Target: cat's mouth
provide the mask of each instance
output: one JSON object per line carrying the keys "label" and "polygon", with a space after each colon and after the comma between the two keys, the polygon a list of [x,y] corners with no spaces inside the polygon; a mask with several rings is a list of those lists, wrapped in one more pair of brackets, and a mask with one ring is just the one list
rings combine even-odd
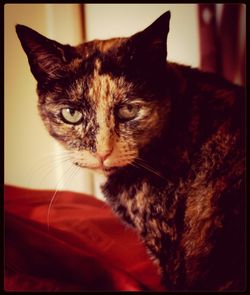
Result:
{"label": "cat's mouth", "polygon": [[97,172],[103,173],[107,176],[108,176],[114,173],[119,167],[113,166],[115,167],[107,167],[103,165],[99,165],[101,166],[89,167],[86,166],[85,168],[88,168]]}
{"label": "cat's mouth", "polygon": [[86,166],[88,165],[84,166],[80,164],[82,163],[76,162],[73,163],[77,166],[79,166],[83,168],[88,168],[92,170],[98,171],[104,173],[105,175],[109,175],[116,171],[119,167],[115,166],[111,167],[108,167],[104,165],[92,166]]}

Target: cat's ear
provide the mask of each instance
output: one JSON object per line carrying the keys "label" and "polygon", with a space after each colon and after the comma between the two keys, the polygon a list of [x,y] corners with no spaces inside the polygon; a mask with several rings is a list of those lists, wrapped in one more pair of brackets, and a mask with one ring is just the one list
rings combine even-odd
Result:
{"label": "cat's ear", "polygon": [[63,45],[55,41],[51,40],[47,38],[30,28],[26,26],[17,24],[16,27],[16,32],[23,48],[28,58],[31,70],[36,80],[39,81],[58,78],[63,74],[63,70],[65,66],[69,63],[72,58],[73,51],[73,47],[67,45]]}
{"label": "cat's ear", "polygon": [[167,55],[167,38],[169,30],[169,24],[171,14],[169,10],[163,14],[144,30],[134,35],[130,39],[131,44],[132,42],[133,54],[131,55],[131,59],[139,59],[143,63],[150,61],[154,63],[165,64]]}

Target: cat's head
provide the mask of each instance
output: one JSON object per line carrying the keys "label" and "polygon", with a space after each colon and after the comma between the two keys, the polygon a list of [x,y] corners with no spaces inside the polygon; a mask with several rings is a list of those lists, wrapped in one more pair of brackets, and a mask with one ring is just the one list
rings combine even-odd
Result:
{"label": "cat's head", "polygon": [[77,165],[94,169],[101,169],[108,173],[118,167],[122,167],[131,164],[139,155],[141,150],[160,134],[161,130],[169,109],[169,103],[165,77],[167,52],[166,41],[169,29],[170,12],[166,12],[146,29],[128,38],[116,38],[108,40],[96,40],[84,43],[76,47],[61,44],[45,37],[25,26],[17,25],[16,31],[29,61],[31,71],[38,83],[37,88],[39,99],[38,107],[43,121],[49,132],[56,139],[68,150],[72,152],[73,162]]}

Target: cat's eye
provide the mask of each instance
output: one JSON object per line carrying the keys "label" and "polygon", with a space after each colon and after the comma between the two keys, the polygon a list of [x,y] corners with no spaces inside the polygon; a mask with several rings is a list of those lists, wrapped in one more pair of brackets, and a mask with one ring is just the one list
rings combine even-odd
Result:
{"label": "cat's eye", "polygon": [[63,108],[61,111],[61,115],[64,122],[68,124],[79,124],[82,120],[83,114],[79,111],[72,108]]}
{"label": "cat's eye", "polygon": [[135,104],[126,104],[119,106],[117,110],[117,114],[118,118],[125,121],[127,120],[131,120],[135,118],[138,114],[140,107],[139,109],[139,105]]}

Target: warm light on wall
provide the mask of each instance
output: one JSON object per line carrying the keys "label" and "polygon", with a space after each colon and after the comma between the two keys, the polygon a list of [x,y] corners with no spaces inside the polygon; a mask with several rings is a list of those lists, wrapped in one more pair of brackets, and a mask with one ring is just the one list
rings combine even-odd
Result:
{"label": "warm light on wall", "polygon": [[76,172],[68,182],[65,180],[70,178],[72,166],[64,164],[59,158],[62,151],[54,139],[50,137],[44,127],[37,110],[36,82],[29,69],[27,58],[22,48],[15,32],[15,25],[18,23],[29,26],[49,38],[54,39],[62,43],[68,43],[74,45],[83,42],[83,35],[82,12],[80,4],[5,4],[5,28],[4,38],[5,54],[4,58],[5,62],[5,86],[4,101],[5,109],[4,113],[5,117],[5,160],[5,183],[23,187],[39,188],[46,189],[65,189],[93,194],[93,188],[92,177],[89,171],[84,170]]}
{"label": "warm light on wall", "polygon": [[162,14],[168,10],[171,10],[170,30],[168,38],[168,60],[190,65],[196,67],[200,64],[199,44],[198,13],[197,4],[86,4],[85,7],[86,31],[86,40],[99,39],[103,39],[120,36],[121,37],[129,36],[147,27]]}

